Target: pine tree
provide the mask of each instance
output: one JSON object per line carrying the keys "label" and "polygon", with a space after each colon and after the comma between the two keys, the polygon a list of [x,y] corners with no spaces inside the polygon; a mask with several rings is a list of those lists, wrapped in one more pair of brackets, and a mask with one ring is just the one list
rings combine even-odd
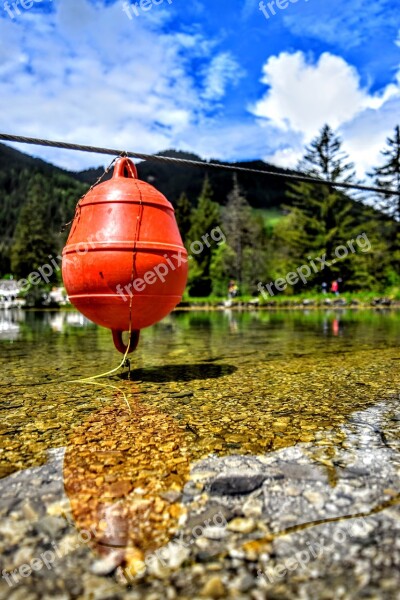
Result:
{"label": "pine tree", "polygon": [[[400,261],[400,195],[389,194],[384,196],[384,199],[379,198],[379,203],[385,213],[393,220],[390,224],[388,237],[389,243],[389,251],[391,259],[391,267],[386,269],[387,278],[389,285],[400,285],[400,279],[399,267]],[[387,147],[380,153],[385,157],[386,161],[382,166],[375,168],[370,175],[375,177],[375,182],[378,187],[385,188],[390,188],[397,191],[400,194],[400,127],[398,124],[395,128],[393,137],[387,138]]]}
{"label": "pine tree", "polygon": [[8,240],[0,242],[0,277],[9,274],[11,271],[10,251]]}
{"label": "pine tree", "polygon": [[191,227],[191,223],[192,207],[184,191],[179,198],[176,204],[175,210],[175,214],[179,229],[183,240],[185,241],[187,238]]}
{"label": "pine tree", "polygon": [[223,225],[224,231],[227,237],[227,243],[233,249],[235,258],[234,273],[232,273],[238,283],[240,289],[242,282],[243,254],[245,246],[248,242],[249,234],[249,227],[251,220],[251,208],[242,194],[237,181],[237,176],[234,174],[233,183],[233,189],[228,196],[228,200],[225,208],[223,212]]}
{"label": "pine tree", "polygon": [[210,266],[210,274],[212,282],[212,292],[215,296],[222,297],[226,297],[228,292],[229,280],[233,277],[236,261],[235,251],[226,243],[223,243],[216,248],[212,255],[212,258]]}
{"label": "pine tree", "polygon": [[18,277],[25,277],[49,261],[49,254],[54,254],[58,251],[55,235],[51,233],[52,225],[49,213],[49,192],[46,180],[42,175],[36,174],[31,181],[28,191],[27,201],[21,209],[17,223],[13,243],[11,249],[11,267],[14,275]]}
{"label": "pine tree", "polygon": [[[202,242],[202,237],[209,233],[215,228],[221,225],[220,214],[220,208],[218,204],[212,200],[213,192],[208,178],[205,178],[202,190],[196,208],[192,211],[191,224],[188,237],[187,247],[191,253],[190,246],[195,242]],[[210,266],[212,258],[212,254],[215,249],[212,245],[208,246],[204,243],[202,252],[198,254],[192,253],[193,259],[189,273],[189,289],[192,296],[206,296],[210,295],[212,288],[212,282],[210,274]]]}
{"label": "pine tree", "polygon": [[354,164],[348,161],[348,157],[346,153],[342,151],[342,143],[340,139],[327,123],[322,129],[319,135],[313,140],[308,148],[306,148],[306,153],[299,165],[300,170],[311,176],[319,177],[333,181],[344,182],[355,182],[355,175]]}
{"label": "pine tree", "polygon": [[[293,184],[288,194],[292,201],[288,216],[278,227],[275,234],[275,244],[287,244],[287,267],[292,268],[308,262],[309,258],[326,256],[328,260],[333,257],[335,249],[364,231],[366,225],[355,220],[354,213],[354,203],[348,196],[328,185],[315,185],[303,182],[298,184]],[[349,162],[346,154],[342,151],[340,139],[333,132],[327,124],[306,150],[306,155],[298,166],[308,175],[315,176],[339,182],[355,181],[354,165]],[[340,277],[346,282],[351,281],[354,288],[358,284],[351,258],[341,261],[336,261],[328,267],[312,275],[309,282],[318,286],[324,281],[329,282]],[[366,260],[365,255],[357,261],[357,272],[364,272],[360,265],[361,260]],[[363,287],[365,282],[360,275],[359,286]]]}
{"label": "pine tree", "polygon": [[382,203],[382,207],[388,215],[400,221],[400,127],[398,124],[395,128],[393,137],[388,137],[386,142],[388,146],[380,153],[386,158],[385,163],[381,166],[373,169],[373,171],[370,175],[375,178],[375,183],[377,187],[386,188],[390,188],[398,192],[399,195],[385,195],[385,199]]}
{"label": "pine tree", "polygon": [[263,226],[257,218],[243,194],[238,183],[236,174],[233,179],[233,189],[228,196],[228,200],[223,212],[223,227],[228,246],[232,249],[233,253],[227,253],[229,260],[226,265],[230,272],[229,277],[236,279],[241,293],[250,292],[252,287],[257,284],[257,275],[254,271],[258,264],[258,278],[260,274],[260,261],[263,262]]}

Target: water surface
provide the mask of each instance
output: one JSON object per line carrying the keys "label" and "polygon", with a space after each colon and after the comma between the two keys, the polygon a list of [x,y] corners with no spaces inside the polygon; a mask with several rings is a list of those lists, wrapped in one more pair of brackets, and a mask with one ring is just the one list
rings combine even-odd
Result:
{"label": "water surface", "polygon": [[[396,571],[388,566],[387,581],[380,567],[364,566],[364,544],[385,563],[393,556],[396,531],[400,454],[399,367],[400,313],[395,311],[351,311],[235,312],[229,310],[208,312],[176,312],[160,324],[143,332],[139,348],[130,358],[131,364],[105,378],[82,381],[117,368],[122,358],[113,348],[110,332],[97,327],[75,312],[0,312],[0,353],[2,380],[0,436],[0,517],[1,572],[17,573],[11,586],[26,584],[24,593],[38,599],[48,593],[56,595],[67,585],[69,597],[90,597],[99,586],[110,585],[116,598],[125,598],[126,581],[142,576],[144,561],[185,531],[192,554],[172,552],[169,572],[156,566],[138,591],[140,599],[168,584],[175,598],[175,569],[183,565],[177,576],[183,599],[195,597],[208,582],[202,562],[211,560],[210,573],[220,568],[226,585],[233,568],[251,573],[259,572],[269,552],[276,568],[320,534],[332,539],[331,527],[341,527],[342,520],[368,517],[369,541],[350,540],[314,563],[322,590],[313,587],[314,578],[302,578],[309,597],[332,597],[329,578],[339,576],[354,597],[354,590],[368,587],[367,573],[374,573],[375,585],[397,590]],[[231,533],[217,542],[207,538],[193,539],[194,527],[217,510],[245,515],[249,509],[259,515],[255,524],[230,522]],[[20,572],[23,565],[49,549],[49,544],[63,551],[52,569],[32,574],[28,582]],[[213,477],[229,470],[228,485],[250,485],[243,495],[215,498],[209,493]],[[296,572],[285,577],[284,598],[300,597]],[[356,557],[353,580],[342,578],[348,553]],[[250,584],[275,590],[275,583],[259,577]],[[72,549],[81,532],[86,532],[85,548]],[[0,582],[0,597],[8,597],[10,583]],[[235,465],[239,465],[245,475],[235,475]],[[252,475],[258,489],[252,494]],[[116,579],[101,577],[113,572]]]}
{"label": "water surface", "polygon": [[333,459],[336,445],[344,442],[340,426],[351,418],[351,414],[399,393],[400,355],[398,345],[400,338],[400,312],[360,311],[261,312],[241,313],[228,310],[211,312],[177,312],[160,324],[143,332],[138,351],[131,355],[131,372],[124,368],[110,379],[97,380],[95,385],[67,382],[107,372],[119,364],[120,356],[113,348],[110,332],[93,325],[75,312],[46,312],[2,313],[0,332],[1,371],[3,381],[1,403],[1,472],[3,476],[16,470],[39,464],[46,459],[46,449],[67,445],[74,428],[106,407],[118,407],[137,404],[170,417],[185,440],[192,460],[214,453],[221,455],[234,453],[255,454],[294,445],[299,442],[313,442],[316,457]]}

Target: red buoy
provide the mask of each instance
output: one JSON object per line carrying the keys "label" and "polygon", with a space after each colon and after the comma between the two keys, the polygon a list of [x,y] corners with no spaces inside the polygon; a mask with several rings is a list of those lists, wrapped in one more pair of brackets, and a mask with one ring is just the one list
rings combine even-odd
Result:
{"label": "red buoy", "polygon": [[65,287],[70,300],[79,311],[92,321],[112,330],[114,343],[117,349],[123,354],[127,349],[122,340],[122,332],[130,330],[129,353],[136,349],[140,330],[156,323],[169,314],[181,300],[186,285],[188,268],[186,250],[183,245],[176,221],[173,208],[169,201],[151,185],[138,179],[135,165],[127,158],[117,159],[112,179],[96,186],[79,202],[68,240],[63,252],[62,272]]}

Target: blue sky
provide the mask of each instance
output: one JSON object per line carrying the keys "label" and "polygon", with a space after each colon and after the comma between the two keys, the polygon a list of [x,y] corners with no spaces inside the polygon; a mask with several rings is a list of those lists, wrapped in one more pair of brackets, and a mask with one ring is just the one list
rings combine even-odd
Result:
{"label": "blue sky", "polygon": [[[229,160],[263,159],[281,166],[295,166],[305,147],[326,121],[338,130],[360,176],[379,160],[379,152],[396,124],[400,123],[400,11],[395,0],[276,0],[261,11],[258,0],[156,0],[142,0],[145,8],[123,12],[123,0],[23,0],[28,9],[9,9],[0,1],[0,131],[147,152],[174,148],[196,152],[202,157]],[[66,168],[77,169],[104,164],[106,159],[100,156],[20,146],[20,148]]]}

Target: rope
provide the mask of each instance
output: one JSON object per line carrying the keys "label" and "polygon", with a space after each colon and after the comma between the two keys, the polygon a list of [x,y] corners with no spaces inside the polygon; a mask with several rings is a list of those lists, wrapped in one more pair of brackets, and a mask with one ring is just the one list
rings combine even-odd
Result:
{"label": "rope", "polygon": [[127,165],[130,173],[137,189],[139,197],[139,213],[137,217],[135,231],[132,259],[131,285],[130,290],[131,297],[130,306],[130,313],[129,320],[130,318],[129,331],[129,343],[130,345],[131,327],[132,317],[133,289],[133,284],[135,279],[137,275],[136,265],[137,251],[137,243],[139,239],[143,215],[143,202],[142,193],[140,187],[138,186],[137,179],[134,174],[130,163],[128,160]]}
{"label": "rope", "polygon": [[316,185],[326,185],[338,188],[348,189],[352,189],[380,194],[400,196],[400,190],[396,190],[345,182],[339,182],[301,175],[296,175],[289,173],[278,173],[266,170],[243,167],[222,163],[218,163],[177,158],[141,153],[133,152],[126,152],[121,150],[55,141],[19,136],[8,134],[0,133],[0,140],[14,142],[37,145],[56,148],[100,154],[117,155],[124,155],[128,157],[144,160],[155,161],[204,168],[212,168],[268,176],[288,180],[315,184]]}
{"label": "rope", "polygon": [[[119,367],[109,372],[86,379],[74,380],[67,381],[66,383],[70,383],[89,384],[109,388],[114,389],[122,393],[124,400],[127,405],[130,413],[132,412],[130,404],[124,391],[120,388],[116,386],[109,384],[103,384],[90,380],[95,379],[100,377],[104,377],[116,371]],[[120,366],[122,366],[122,362],[121,364]]]}
{"label": "rope", "polygon": [[111,168],[117,159],[119,157],[114,157],[110,164],[106,167],[104,171],[98,178],[82,196],[78,202],[76,207],[75,214],[72,220],[64,224],[61,228],[60,233],[63,233],[68,226],[73,222],[78,215],[80,210],[80,203],[90,191],[92,191],[102,180],[106,174],[108,174]]}

